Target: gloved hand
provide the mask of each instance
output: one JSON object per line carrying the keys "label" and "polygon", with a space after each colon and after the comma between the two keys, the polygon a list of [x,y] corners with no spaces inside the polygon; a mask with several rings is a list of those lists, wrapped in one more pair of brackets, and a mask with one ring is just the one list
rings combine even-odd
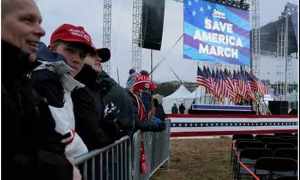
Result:
{"label": "gloved hand", "polygon": [[166,127],[166,126],[165,122],[160,120],[160,119],[155,116],[153,116],[152,120],[157,127],[157,131],[163,131]]}
{"label": "gloved hand", "polygon": [[120,138],[120,128],[117,121],[117,118],[120,112],[119,108],[113,104],[113,102],[110,103],[105,105],[104,109],[104,113],[103,124],[107,130],[105,131],[112,135],[111,136],[116,138],[116,139]]}
{"label": "gloved hand", "polygon": [[110,121],[115,122],[117,121],[117,117],[120,112],[119,108],[116,106],[115,106],[113,102],[109,102],[111,103],[106,104],[104,108],[104,121]]}

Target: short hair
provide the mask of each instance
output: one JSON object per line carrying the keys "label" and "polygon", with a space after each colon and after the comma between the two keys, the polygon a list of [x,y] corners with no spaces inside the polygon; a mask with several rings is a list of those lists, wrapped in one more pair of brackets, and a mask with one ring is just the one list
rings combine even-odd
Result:
{"label": "short hair", "polygon": [[53,49],[54,49],[58,48],[56,47],[62,44],[65,44],[65,42],[61,40],[58,40],[54,42],[50,45]]}
{"label": "short hair", "polygon": [[1,8],[2,6],[1,13],[1,18],[4,18],[7,14],[13,10],[15,6],[13,5],[14,1],[15,0],[1,0]]}

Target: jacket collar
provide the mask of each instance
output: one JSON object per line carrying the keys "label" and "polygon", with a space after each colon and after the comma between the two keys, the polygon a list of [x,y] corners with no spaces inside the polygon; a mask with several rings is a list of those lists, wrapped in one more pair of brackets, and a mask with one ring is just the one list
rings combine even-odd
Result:
{"label": "jacket collar", "polygon": [[6,84],[13,82],[15,80],[23,78],[21,77],[25,77],[39,64],[36,62],[30,62],[29,59],[29,54],[24,52],[19,48],[3,40],[1,40],[1,47],[2,55],[1,53],[2,69],[1,67],[2,75],[2,81],[5,85]]}

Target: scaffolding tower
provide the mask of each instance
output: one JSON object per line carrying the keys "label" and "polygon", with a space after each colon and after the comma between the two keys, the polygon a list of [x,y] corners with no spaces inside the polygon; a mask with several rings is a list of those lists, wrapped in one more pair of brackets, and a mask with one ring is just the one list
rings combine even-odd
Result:
{"label": "scaffolding tower", "polygon": [[[111,49],[111,33],[112,15],[112,0],[104,0],[103,3],[103,47]],[[110,61],[108,61],[103,64],[103,66],[104,70],[110,75],[111,75],[111,65]]]}
{"label": "scaffolding tower", "polygon": [[255,76],[259,77],[260,76],[259,71],[259,64],[261,51],[260,44],[260,15],[259,0],[248,0],[248,2],[250,5],[250,21],[252,29],[251,39],[252,45],[251,43],[252,47],[251,48],[252,52],[251,54],[252,58],[250,66],[251,70]]}
{"label": "scaffolding tower", "polygon": [[284,62],[284,74],[283,87],[279,87],[281,90],[282,88],[282,94],[284,95],[283,100],[287,100],[288,88],[288,79],[287,75],[288,69],[288,63],[289,59],[288,52],[289,34],[289,15],[291,15],[292,9],[288,8],[287,4],[285,8],[285,9],[280,18],[280,19],[284,19],[283,23],[281,23],[277,30],[278,34],[277,32],[277,49],[276,47],[277,53],[276,51],[277,56],[281,57]]}
{"label": "scaffolding tower", "polygon": [[132,33],[132,69],[133,67],[136,71],[140,71],[142,67],[142,48],[139,46],[142,46],[143,43],[142,38],[142,0],[133,0],[133,10]]}

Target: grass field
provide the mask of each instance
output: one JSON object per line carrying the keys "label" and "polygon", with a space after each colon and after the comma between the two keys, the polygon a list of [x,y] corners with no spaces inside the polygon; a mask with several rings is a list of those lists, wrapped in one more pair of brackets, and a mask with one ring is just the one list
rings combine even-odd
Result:
{"label": "grass field", "polygon": [[208,139],[179,139],[171,141],[171,155],[168,169],[163,169],[158,171],[150,180],[232,180],[230,161],[231,138],[225,137],[220,138]]}

